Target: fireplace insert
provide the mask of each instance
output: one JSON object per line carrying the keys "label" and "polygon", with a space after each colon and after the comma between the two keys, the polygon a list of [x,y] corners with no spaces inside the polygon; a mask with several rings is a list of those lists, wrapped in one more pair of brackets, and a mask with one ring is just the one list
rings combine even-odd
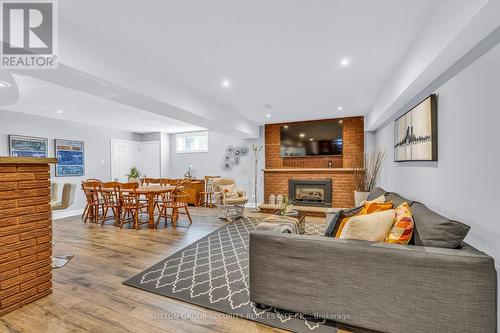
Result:
{"label": "fireplace insert", "polygon": [[332,207],[332,179],[316,180],[300,180],[290,179],[288,188],[289,192],[289,197],[293,200],[295,205],[327,207]]}

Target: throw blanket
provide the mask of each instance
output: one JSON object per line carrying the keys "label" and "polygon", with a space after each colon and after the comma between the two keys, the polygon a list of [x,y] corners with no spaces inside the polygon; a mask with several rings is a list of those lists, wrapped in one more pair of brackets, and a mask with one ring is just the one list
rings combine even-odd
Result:
{"label": "throw blanket", "polygon": [[270,222],[263,221],[257,225],[256,229],[259,230],[266,231],[270,231],[280,233],[284,233],[299,234],[298,224],[295,222],[290,221]]}

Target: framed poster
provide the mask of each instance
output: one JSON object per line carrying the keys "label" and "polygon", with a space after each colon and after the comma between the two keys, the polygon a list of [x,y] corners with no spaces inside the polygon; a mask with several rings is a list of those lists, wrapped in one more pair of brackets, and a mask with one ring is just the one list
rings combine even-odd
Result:
{"label": "framed poster", "polygon": [[12,157],[27,157],[48,158],[48,139],[46,138],[35,137],[15,135],[8,135],[9,143],[9,155]]}
{"label": "framed poster", "polygon": [[399,118],[395,120],[394,133],[394,162],[415,161],[438,161],[437,140],[437,112],[436,95],[432,94]]}
{"label": "framed poster", "polygon": [[55,139],[54,142],[55,155],[57,159],[56,170],[56,176],[60,177],[77,176],[83,176],[85,173],[85,165],[84,146],[84,142],[82,141]]}

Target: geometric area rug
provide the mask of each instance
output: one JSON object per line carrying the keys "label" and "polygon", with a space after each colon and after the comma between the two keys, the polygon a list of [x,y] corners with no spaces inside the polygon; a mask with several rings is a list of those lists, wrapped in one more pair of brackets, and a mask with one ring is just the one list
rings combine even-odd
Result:
{"label": "geometric area rug", "polygon": [[[124,282],[124,284],[150,292],[190,303],[230,315],[254,321],[275,327],[295,332],[337,333],[336,322],[328,320],[309,317],[303,314],[286,312],[272,307],[264,308],[258,307],[249,300],[248,269],[249,263],[248,248],[249,232],[255,229],[259,221],[255,218],[241,218],[220,228]],[[325,234],[325,225],[312,223],[306,224],[306,234],[317,235]]]}

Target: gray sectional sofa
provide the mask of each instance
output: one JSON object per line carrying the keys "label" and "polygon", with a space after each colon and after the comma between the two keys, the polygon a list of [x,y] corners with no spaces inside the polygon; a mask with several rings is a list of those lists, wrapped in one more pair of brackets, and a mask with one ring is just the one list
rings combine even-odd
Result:
{"label": "gray sectional sofa", "polygon": [[405,199],[396,194],[375,189],[369,198],[374,198],[382,193],[396,205],[404,200],[410,202],[416,225],[412,245],[402,245],[338,239],[329,237],[283,234],[261,231],[250,232],[250,300],[256,303],[275,307],[285,310],[336,319],[339,323],[375,331],[392,333],[409,332],[497,332],[497,276],[493,258],[461,241],[468,230],[468,226],[445,218],[431,211],[422,204]]}

